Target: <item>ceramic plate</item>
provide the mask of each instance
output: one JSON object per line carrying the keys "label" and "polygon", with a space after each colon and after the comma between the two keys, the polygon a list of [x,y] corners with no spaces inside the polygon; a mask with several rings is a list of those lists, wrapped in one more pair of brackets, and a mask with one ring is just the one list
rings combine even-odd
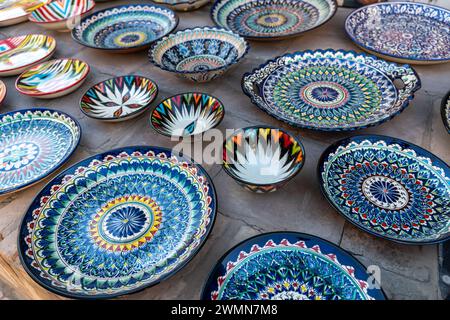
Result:
{"label": "ceramic plate", "polygon": [[421,3],[383,3],[367,6],[357,10],[350,14],[345,23],[345,28],[348,35],[358,46],[367,51],[389,60],[406,63],[426,64],[446,62],[450,61],[450,10]]}
{"label": "ceramic plate", "polygon": [[354,130],[376,125],[386,121],[397,115],[407,107],[414,94],[421,86],[419,77],[409,65],[399,65],[379,59],[373,56],[347,51],[329,49],[323,50],[298,52],[282,56],[269,61],[251,72],[244,75],[242,83],[244,93],[248,95],[254,104],[276,118],[297,127],[326,131]]}
{"label": "ceramic plate", "polygon": [[75,150],[80,140],[81,132],[79,124],[71,117],[61,112],[45,109],[29,109],[10,112],[0,115],[0,195],[20,190],[41,180],[64,164]]}
{"label": "ceramic plate", "polygon": [[52,291],[62,295],[77,298],[107,298],[137,291],[160,282],[177,272],[193,258],[205,241],[212,227],[216,212],[216,198],[213,185],[205,170],[186,159],[173,155],[170,150],[156,147],[128,147],[93,156],[73,166],[55,178],[38,194],[27,212],[21,225],[19,239],[19,250],[24,267],[37,282]]}
{"label": "ceramic plate", "polygon": [[90,88],[81,98],[80,106],[83,113],[88,116],[95,119],[109,121],[120,121],[130,119],[137,116],[145,111],[155,99],[158,93],[157,85],[150,79],[144,77],[131,75],[112,78],[98,83]]}
{"label": "ceramic plate", "polygon": [[225,113],[223,104],[216,98],[205,93],[191,92],[176,95],[166,99],[159,104],[153,111],[151,115],[151,123],[154,129],[159,133],[166,136],[175,137],[185,137],[200,134],[217,126],[222,120]]}
{"label": "ceramic plate", "polygon": [[259,235],[246,240],[235,246],[222,257],[212,271],[205,285],[202,295],[202,300],[374,300],[385,300],[385,295],[376,283],[368,283],[368,275],[364,266],[351,255],[339,247],[327,241],[317,237],[305,234],[293,232],[273,232]]}
{"label": "ceramic plate", "polygon": [[49,59],[53,54],[56,48],[56,41],[53,37],[37,34],[32,34],[28,35],[20,36],[0,40],[0,76],[8,76],[20,74],[29,67],[35,64]]}
{"label": "ceramic plate", "polygon": [[16,82],[16,88],[20,93],[34,97],[45,98],[54,98],[62,96],[72,92],[78,88],[83,83],[89,72],[89,68],[88,64],[80,60],[74,59],[56,59],[40,64],[29,69],[20,75]]}
{"label": "ceramic plate", "polygon": [[4,82],[0,80],[0,106],[1,104],[5,98],[7,93],[7,88]]}
{"label": "ceramic plate", "polygon": [[345,139],[337,142],[326,150],[319,161],[318,172],[323,194],[339,213],[358,227],[374,235],[398,242],[409,244],[426,244],[444,241],[450,238],[450,169],[447,164],[429,152],[415,145],[399,139],[374,135],[367,135]]}
{"label": "ceramic plate", "polygon": [[211,16],[213,21],[220,26],[229,29],[238,34],[246,38],[254,40],[267,40],[280,39],[299,35],[305,32],[313,29],[323,24],[332,18],[338,8],[335,0],[310,0],[306,1],[302,0],[217,0],[214,4],[211,10]]}
{"label": "ceramic plate", "polygon": [[27,21],[29,13],[33,10],[51,1],[52,0],[3,0],[0,4],[0,26],[8,26],[16,24],[22,22]]}
{"label": "ceramic plate", "polygon": [[143,5],[126,5],[109,8],[98,11],[82,19],[81,23],[72,30],[72,38],[81,44],[93,48],[120,52],[121,51],[141,50],[147,47],[153,42],[172,32],[178,24],[178,18],[172,10],[160,6],[141,4]]}
{"label": "ceramic plate", "polygon": [[450,132],[450,90],[444,98],[443,97],[441,108],[441,114],[443,121],[444,124],[449,134]]}
{"label": "ceramic plate", "polygon": [[167,5],[170,8],[174,10],[181,11],[189,11],[198,9],[202,7],[211,2],[211,0],[152,0],[156,3]]}

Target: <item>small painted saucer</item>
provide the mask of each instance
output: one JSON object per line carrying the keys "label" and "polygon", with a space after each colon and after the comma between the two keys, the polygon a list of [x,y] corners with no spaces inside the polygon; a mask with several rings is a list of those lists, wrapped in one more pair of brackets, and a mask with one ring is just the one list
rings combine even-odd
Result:
{"label": "small painted saucer", "polygon": [[443,122],[449,134],[450,134],[450,90],[444,98],[443,98],[441,106],[441,114]]}
{"label": "small painted saucer", "polygon": [[82,112],[89,117],[99,120],[115,122],[131,119],[143,113],[155,99],[158,93],[157,85],[150,79],[141,76],[131,75],[121,76],[109,79],[96,84],[87,90],[81,99],[80,106]]}
{"label": "small painted saucer", "polygon": [[6,39],[0,40],[0,77],[16,75],[21,73],[28,68],[33,65],[49,59],[54,54],[56,47],[56,41],[53,37],[39,34],[29,34],[31,35],[26,35],[8,38]]}
{"label": "small painted saucer", "polygon": [[316,28],[330,20],[337,10],[336,0],[259,0],[216,0],[211,10],[211,18],[217,25],[228,29],[250,40],[268,40],[283,39],[296,36]]}
{"label": "small painted saucer", "polygon": [[81,129],[76,120],[64,113],[47,109],[27,109],[0,114],[0,195],[11,193],[28,187],[43,179],[63,165],[75,150],[81,137]]}
{"label": "small painted saucer", "polygon": [[192,92],[175,95],[166,99],[156,106],[152,112],[150,122],[154,129],[160,134],[171,137],[185,137],[200,134],[217,126],[223,119],[225,112],[223,104],[216,98],[205,93]]}
{"label": "small painted saucer", "polygon": [[49,99],[64,96],[74,91],[82,85],[88,74],[90,69],[87,63],[83,61],[75,59],[57,59],[42,63],[27,70],[18,77],[15,85],[17,90],[22,94],[38,98]]}
{"label": "small painted saucer", "polygon": [[190,11],[198,9],[206,5],[212,1],[210,0],[152,0],[156,3],[162,4],[167,6],[173,10],[180,11]]}
{"label": "small painted saucer", "polygon": [[5,98],[7,94],[7,88],[4,82],[0,80],[0,105],[1,105]]}
{"label": "small painted saucer", "polygon": [[52,0],[3,0],[0,4],[0,27],[8,26],[27,21],[29,13],[35,9],[51,1]]}
{"label": "small painted saucer", "polygon": [[345,23],[345,28],[348,35],[360,48],[385,59],[402,63],[421,64],[429,64],[450,62],[450,10],[443,8],[422,3],[400,2],[390,2],[370,5],[356,10],[349,15]]}
{"label": "small painted saucer", "polygon": [[368,277],[365,266],[350,254],[341,248],[321,238],[306,234],[294,232],[274,232],[257,235],[238,244],[231,249],[217,262],[204,286],[201,299],[206,300],[386,300],[385,296],[378,283],[368,283]]}
{"label": "small painted saucer", "polygon": [[396,242],[415,245],[438,243],[450,239],[450,167],[443,161],[420,147],[396,138],[374,135],[363,135],[341,140],[332,145],[323,153],[318,166],[318,173],[321,187],[324,195],[334,208],[349,221],[363,230],[380,237]]}

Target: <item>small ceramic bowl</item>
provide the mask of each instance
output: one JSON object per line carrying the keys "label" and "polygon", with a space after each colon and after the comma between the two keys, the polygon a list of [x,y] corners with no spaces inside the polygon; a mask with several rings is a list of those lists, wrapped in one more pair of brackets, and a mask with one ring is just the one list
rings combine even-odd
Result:
{"label": "small ceramic bowl", "polygon": [[155,65],[164,70],[169,71],[196,82],[207,82],[221,75],[228,69],[240,61],[247,53],[249,49],[248,43],[240,36],[230,31],[220,28],[202,27],[204,28],[186,29],[170,35],[153,44],[149,52],[150,61]]}
{"label": "small ceramic bowl", "polygon": [[1,105],[6,96],[7,92],[7,88],[4,82],[0,80],[0,105]]}
{"label": "small ceramic bowl", "polygon": [[75,59],[57,59],[42,63],[29,69],[24,72],[17,78],[15,86],[18,91],[22,94],[38,98],[47,99],[59,97],[66,95],[74,91],[82,85],[88,74],[90,69],[87,63],[83,61]]}
{"label": "small ceramic bowl", "polygon": [[240,129],[224,141],[223,160],[223,165],[224,171],[234,179],[239,184],[248,190],[259,193],[265,193],[275,191],[284,185],[298,173],[303,166],[305,159],[304,147],[299,140],[284,130],[277,128],[265,126],[254,126]]}
{"label": "small ceramic bowl", "polygon": [[11,26],[28,20],[29,13],[35,9],[51,1],[52,0],[2,0],[0,4],[0,27]]}
{"label": "small ceramic bowl", "polygon": [[202,7],[211,2],[211,0],[152,0],[156,3],[162,4],[167,6],[173,10],[180,11],[189,11],[198,9]]}
{"label": "small ceramic bowl", "polygon": [[175,95],[164,100],[152,111],[150,122],[154,129],[160,134],[171,137],[182,137],[195,136],[215,127],[221,122],[224,116],[225,112],[223,104],[216,98],[208,94],[196,92],[190,92]]}
{"label": "small ceramic bowl", "polygon": [[54,30],[64,32],[70,31],[82,19],[80,18],[95,8],[95,2],[92,0],[56,0],[40,7],[31,12],[29,19],[30,21],[50,30]]}
{"label": "small ceramic bowl", "polygon": [[82,112],[89,117],[99,120],[111,122],[116,122],[131,119],[143,113],[155,99],[158,93],[158,89],[156,83],[149,79],[144,77],[133,75],[121,76],[109,79],[96,84],[87,90],[81,99],[80,106]]}

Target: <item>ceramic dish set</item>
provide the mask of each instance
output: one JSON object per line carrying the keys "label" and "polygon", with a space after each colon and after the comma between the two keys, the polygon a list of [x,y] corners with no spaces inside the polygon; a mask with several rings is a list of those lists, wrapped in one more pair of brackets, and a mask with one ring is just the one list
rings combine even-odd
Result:
{"label": "ceramic dish set", "polygon": [[[16,192],[54,175],[37,195],[24,215],[19,232],[19,256],[27,272],[36,282],[55,293],[72,298],[109,298],[135,292],[163,281],[182,269],[201,249],[213,227],[217,211],[217,197],[212,180],[203,167],[183,155],[158,146],[124,147],[91,156],[55,174],[78,147],[82,129],[75,118],[56,110],[33,108],[0,114],[0,196]],[[354,131],[387,122],[407,108],[422,84],[415,70],[403,62],[423,64],[440,63],[450,60],[450,12],[444,8],[414,3],[383,3],[364,7],[350,13],[344,29],[355,44],[369,53],[329,49],[297,51],[273,58],[242,76],[242,91],[256,107],[292,127],[322,131]],[[211,18],[218,27],[198,27],[174,32],[180,19],[173,10],[190,11],[208,4],[209,0],[155,0],[162,5],[138,4],[122,5],[94,11],[95,2],[89,0],[23,1],[10,0],[0,6],[0,27],[27,20],[48,29],[71,32],[72,39],[96,55],[105,52],[125,53],[147,49],[149,61],[169,78],[173,74],[198,83],[214,80],[242,61],[251,49],[248,41],[259,40],[270,41],[299,36],[324,24],[334,16],[338,6],[334,0],[216,0],[211,8]],[[415,245],[437,243],[450,239],[450,168],[444,161],[420,147],[393,137],[370,135],[358,135],[335,142],[324,151],[318,163],[317,174],[323,195],[340,215],[365,232],[396,242]],[[349,253],[324,239],[296,232],[273,232],[247,239],[230,250],[217,262],[204,286],[201,298],[208,300],[280,300],[382,300],[386,298],[382,290],[369,286],[365,267]],[[225,115],[225,106],[217,97],[203,92],[179,93],[156,102],[159,90],[155,80],[139,75],[120,75],[94,84],[82,94],[78,105],[86,121],[120,122],[137,117],[148,111],[148,126],[160,135],[185,139],[196,137],[220,125]],[[287,130],[262,124],[237,130],[223,141],[223,168],[228,176],[250,192],[267,193],[281,189],[300,172],[304,165],[307,151],[298,137]],[[56,98],[70,93],[82,86],[91,69],[85,61],[66,58],[50,59],[56,49],[56,39],[47,35],[31,34],[0,40],[0,77],[18,75],[15,86],[20,93],[35,98]],[[450,134],[450,93],[442,100],[442,118]],[[6,96],[6,85],[0,80],[0,105]],[[22,15],[11,15],[11,8],[20,8]]]}

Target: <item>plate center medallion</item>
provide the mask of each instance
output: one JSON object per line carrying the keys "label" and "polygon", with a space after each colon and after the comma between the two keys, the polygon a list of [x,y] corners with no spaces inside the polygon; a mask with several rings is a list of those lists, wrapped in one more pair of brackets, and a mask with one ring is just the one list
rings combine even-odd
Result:
{"label": "plate center medallion", "polygon": [[363,181],[362,186],[362,191],[366,198],[372,203],[378,207],[388,210],[401,210],[408,204],[409,200],[409,196],[408,192],[403,185],[395,180],[388,177],[380,176],[371,176]]}
{"label": "plate center medallion", "polygon": [[5,147],[0,153],[0,172],[2,171],[6,172],[7,171],[17,170],[22,168],[28,165],[35,159],[36,159],[39,153],[39,147],[35,143],[29,142],[23,142],[21,143],[15,144]]}
{"label": "plate center medallion", "polygon": [[301,88],[300,93],[300,97],[307,103],[315,107],[320,108],[337,108],[346,104],[350,100],[350,96],[349,92],[346,88],[339,84],[334,82],[322,81],[310,83]]}

